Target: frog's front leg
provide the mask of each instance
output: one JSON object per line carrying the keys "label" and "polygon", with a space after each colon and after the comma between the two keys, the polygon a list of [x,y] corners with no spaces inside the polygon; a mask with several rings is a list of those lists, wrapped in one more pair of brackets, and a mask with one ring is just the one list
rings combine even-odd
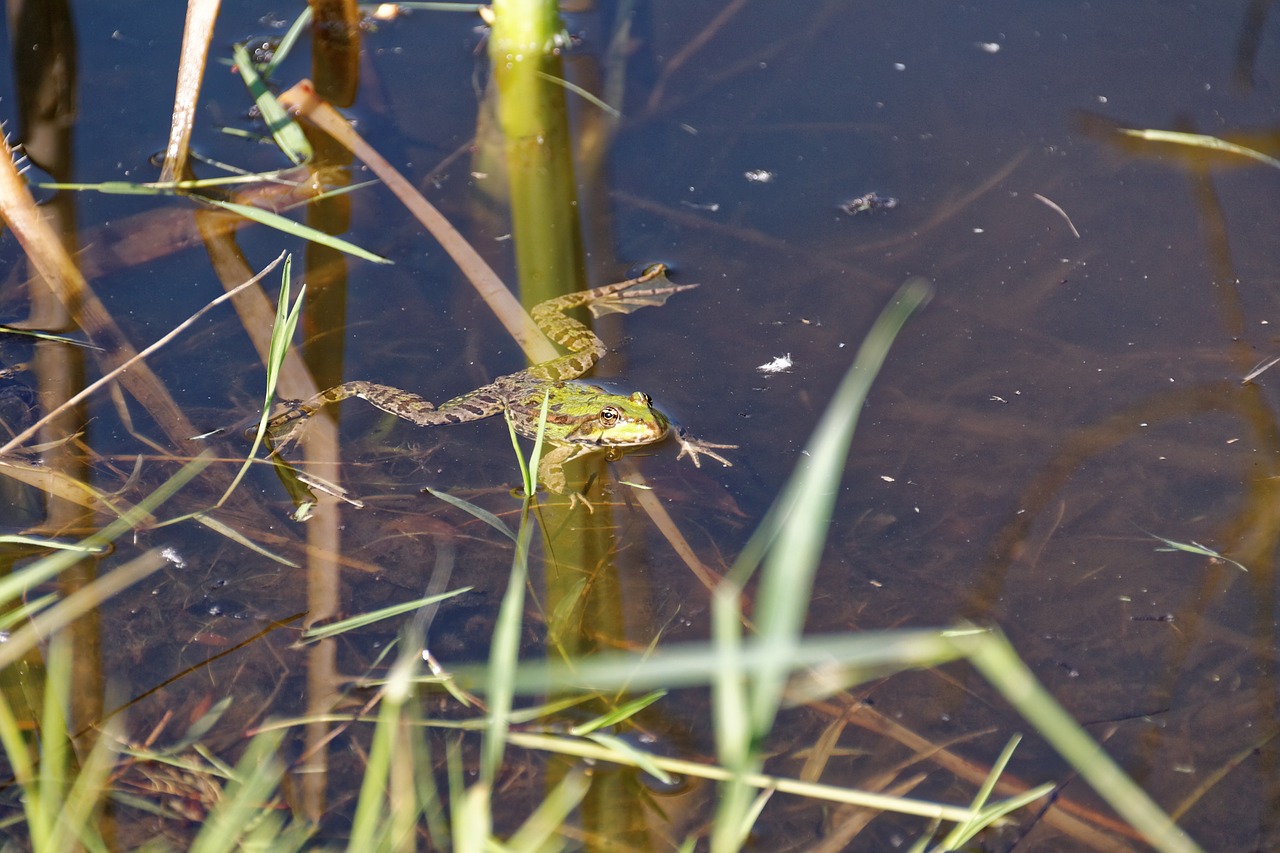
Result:
{"label": "frog's front leg", "polygon": [[537,474],[538,481],[545,485],[550,492],[557,494],[564,494],[567,484],[567,480],[563,465],[582,453],[584,448],[574,445],[562,445],[544,453],[539,464]]}

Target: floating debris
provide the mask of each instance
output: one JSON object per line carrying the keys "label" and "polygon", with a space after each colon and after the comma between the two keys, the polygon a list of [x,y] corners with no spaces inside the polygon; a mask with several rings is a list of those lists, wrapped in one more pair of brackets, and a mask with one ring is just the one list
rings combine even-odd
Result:
{"label": "floating debris", "polygon": [[873,191],[843,203],[838,206],[845,213],[851,216],[866,212],[886,211],[898,207],[899,199],[892,197],[882,196]]}
{"label": "floating debris", "polygon": [[1033,193],[1034,197],[1056,212],[1065,220],[1074,236],[1079,239],[1081,236],[1069,216],[1063,208],[1048,198],[1038,193]]}
{"label": "floating debris", "polygon": [[756,368],[760,373],[767,375],[771,375],[790,371],[793,366],[793,362],[790,352],[784,355],[776,357]]}
{"label": "floating debris", "polygon": [[1241,384],[1248,384],[1264,372],[1268,370],[1280,362],[1280,356],[1276,356],[1258,363],[1242,378]]}

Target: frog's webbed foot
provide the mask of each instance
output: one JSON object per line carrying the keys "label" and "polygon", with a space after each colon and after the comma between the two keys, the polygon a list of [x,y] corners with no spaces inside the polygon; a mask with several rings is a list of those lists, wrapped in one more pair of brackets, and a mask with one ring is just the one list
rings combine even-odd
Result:
{"label": "frog's webbed foot", "polygon": [[691,437],[682,429],[676,429],[675,436],[681,447],[677,460],[688,456],[697,468],[702,467],[699,455],[703,454],[722,463],[726,467],[732,467],[732,462],[715,451],[726,449],[737,449],[738,445],[712,443]]}
{"label": "frog's webbed foot", "polygon": [[[610,313],[620,313],[629,314],[641,307],[664,305],[670,295],[698,287],[698,283],[674,285],[666,276],[666,265],[659,263],[649,267],[641,276],[618,283],[597,288],[581,295],[587,298],[585,303],[595,317]],[[638,287],[638,285],[651,285],[646,287]]]}

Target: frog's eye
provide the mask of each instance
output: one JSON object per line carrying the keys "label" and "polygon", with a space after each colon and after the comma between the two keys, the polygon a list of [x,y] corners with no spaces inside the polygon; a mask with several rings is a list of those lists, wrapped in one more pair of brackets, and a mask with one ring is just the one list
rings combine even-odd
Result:
{"label": "frog's eye", "polygon": [[601,411],[599,417],[608,424],[612,425],[618,421],[621,416],[620,410],[613,406],[606,406]]}

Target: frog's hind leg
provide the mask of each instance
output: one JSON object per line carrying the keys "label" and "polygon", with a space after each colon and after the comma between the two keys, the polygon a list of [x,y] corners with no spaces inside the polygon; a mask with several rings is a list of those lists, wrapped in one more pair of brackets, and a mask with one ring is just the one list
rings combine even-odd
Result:
{"label": "frog's hind leg", "polygon": [[305,420],[326,406],[353,397],[358,397],[366,400],[378,408],[420,425],[430,425],[442,422],[433,404],[416,394],[392,387],[361,380],[357,380],[338,385],[321,392],[301,403],[296,403],[267,422],[267,431],[277,448],[283,448],[298,436]]}
{"label": "frog's hind leg", "polygon": [[330,395],[338,391],[344,391],[341,396],[327,398],[325,402],[332,402],[354,396],[365,400],[382,410],[420,426],[427,426],[447,422],[436,409],[434,405],[419,395],[397,388],[365,381],[352,381],[336,387],[324,394]]}
{"label": "frog's hind leg", "polygon": [[[571,293],[548,300],[533,307],[531,316],[540,329],[552,340],[570,350],[568,355],[530,367],[526,372],[534,378],[552,381],[570,380],[585,374],[607,351],[605,344],[589,327],[563,312],[588,305],[595,316],[611,313],[630,313],[642,306],[661,306],[671,294],[694,288],[697,284],[674,285],[665,277],[666,267],[661,263],[650,266],[642,276],[584,291]],[[635,289],[637,285],[656,281],[667,283],[663,286]]]}

